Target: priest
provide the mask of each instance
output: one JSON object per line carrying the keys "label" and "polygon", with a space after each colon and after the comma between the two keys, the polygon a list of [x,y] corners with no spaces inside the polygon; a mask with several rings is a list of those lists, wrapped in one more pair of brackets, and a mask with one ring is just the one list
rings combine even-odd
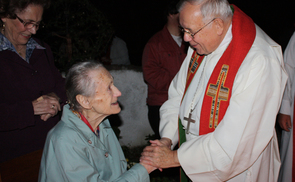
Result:
{"label": "priest", "polygon": [[[280,162],[276,134],[274,127],[282,96],[287,79],[287,75],[283,65],[281,47],[267,35],[244,13],[237,7],[229,4],[227,0],[182,0],[179,7],[179,19],[181,28],[184,33],[184,40],[190,43],[190,49],[179,71],[169,86],[169,98],[160,109],[160,132],[162,139],[151,141],[151,145],[145,148],[142,154],[141,161],[160,169],[181,166],[181,181],[232,181],[236,182],[245,181],[277,181],[280,166]],[[178,142],[180,147],[176,150],[171,150]]]}

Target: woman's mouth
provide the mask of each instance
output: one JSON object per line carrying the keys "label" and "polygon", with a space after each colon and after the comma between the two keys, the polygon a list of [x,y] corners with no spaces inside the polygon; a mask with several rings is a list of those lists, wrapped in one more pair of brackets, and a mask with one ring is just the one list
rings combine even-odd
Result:
{"label": "woman's mouth", "polygon": [[111,104],[112,105],[118,105],[118,102],[117,101]]}
{"label": "woman's mouth", "polygon": [[23,34],[21,34],[24,38],[28,39],[32,36],[31,35]]}

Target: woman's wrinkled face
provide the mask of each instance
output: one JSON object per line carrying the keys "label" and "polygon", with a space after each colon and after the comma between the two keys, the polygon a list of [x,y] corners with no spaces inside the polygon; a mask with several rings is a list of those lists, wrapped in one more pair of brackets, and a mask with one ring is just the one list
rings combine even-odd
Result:
{"label": "woman's wrinkled face", "polygon": [[122,110],[121,109],[117,101],[118,97],[121,96],[121,92],[119,91],[117,87],[115,87],[113,82],[113,78],[109,72],[104,68],[100,68],[99,70],[95,70],[90,73],[91,78],[95,81],[96,85],[96,88],[95,95],[91,97],[89,97],[90,102],[93,111],[99,114],[106,115],[116,114],[120,112]]}
{"label": "woman's wrinkled face", "polygon": [[[23,22],[22,24],[18,18],[14,19],[6,18],[2,18],[3,23],[5,24],[4,33],[5,37],[16,47],[20,45],[25,45],[28,41],[32,34],[36,34],[37,30],[35,26],[31,28],[25,28]],[[43,13],[43,7],[39,5],[29,5],[28,7],[21,12],[16,12],[16,15],[25,22],[32,22],[37,24],[41,21]]]}

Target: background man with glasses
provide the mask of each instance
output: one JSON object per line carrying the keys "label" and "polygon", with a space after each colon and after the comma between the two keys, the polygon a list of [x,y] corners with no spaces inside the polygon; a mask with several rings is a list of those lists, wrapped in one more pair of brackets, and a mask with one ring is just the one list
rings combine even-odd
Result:
{"label": "background man with glasses", "polygon": [[[196,181],[263,181],[277,181],[280,164],[276,135],[274,127],[277,113],[279,108],[287,77],[283,64],[282,54],[280,46],[269,37],[245,14],[236,6],[230,6],[227,0],[184,0],[179,3],[180,24],[184,33],[184,40],[191,44],[187,56],[178,73],[171,83],[169,90],[169,99],[163,105],[160,110],[161,119],[160,124],[160,130],[161,140],[151,141],[151,146],[146,147],[142,154],[141,161],[160,169],[181,166],[182,170],[181,177],[182,182],[189,180]],[[177,150],[170,150],[179,142],[180,146]]]}

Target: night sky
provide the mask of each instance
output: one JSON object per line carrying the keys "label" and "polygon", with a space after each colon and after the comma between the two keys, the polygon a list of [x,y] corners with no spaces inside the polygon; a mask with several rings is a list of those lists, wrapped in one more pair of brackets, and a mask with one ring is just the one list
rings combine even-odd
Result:
{"label": "night sky", "polygon": [[[92,0],[94,5],[99,9],[103,11],[115,28],[117,36],[121,38],[127,43],[130,59],[132,64],[140,66],[141,64],[141,57],[144,46],[150,37],[158,31],[162,29],[165,23],[165,19],[163,17],[163,10],[166,4],[170,0],[150,0],[146,1],[142,0]],[[274,4],[274,1],[258,0],[230,0],[229,2],[237,6],[254,20],[255,23],[259,26],[273,39],[284,47],[285,47],[294,29],[295,17],[295,0],[281,0]]]}

